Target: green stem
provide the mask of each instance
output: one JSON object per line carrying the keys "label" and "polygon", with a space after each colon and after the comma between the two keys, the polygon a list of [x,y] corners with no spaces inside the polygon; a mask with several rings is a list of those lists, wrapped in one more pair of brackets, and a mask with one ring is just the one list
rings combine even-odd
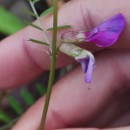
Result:
{"label": "green stem", "polygon": [[40,28],[42,28],[42,32],[44,36],[47,43],[50,44],[49,39],[46,33],[46,32],[43,27],[42,24],[41,20],[40,20],[37,12],[35,8],[34,4],[31,0],[29,1],[32,9],[35,15]]}
{"label": "green stem", "polygon": [[53,26],[53,33],[52,48],[52,54],[50,58],[51,59],[50,68],[50,72],[48,86],[47,92],[46,96],[45,103],[42,115],[42,117],[40,125],[39,130],[43,130],[45,125],[46,117],[49,105],[51,95],[52,87],[54,80],[55,70],[56,60],[57,48],[56,50],[57,35],[57,25],[58,9],[58,0],[53,0],[54,11]]}

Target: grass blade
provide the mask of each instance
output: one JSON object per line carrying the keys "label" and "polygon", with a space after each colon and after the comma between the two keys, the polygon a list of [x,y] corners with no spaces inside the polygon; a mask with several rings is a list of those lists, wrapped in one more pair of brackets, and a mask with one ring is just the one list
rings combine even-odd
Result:
{"label": "grass blade", "polygon": [[36,17],[36,15],[32,12],[29,10],[23,10],[25,14],[26,13],[28,15],[30,15],[34,17]]}
{"label": "grass blade", "polygon": [[10,96],[8,99],[9,104],[15,112],[19,115],[20,115],[24,112],[22,106],[21,105],[14,97]]}
{"label": "grass blade", "polygon": [[49,8],[43,12],[40,16],[43,16],[49,13],[53,12],[54,8],[55,7],[51,7]]}
{"label": "grass blade", "polygon": [[36,88],[39,94],[42,96],[46,93],[47,89],[41,84],[37,84],[37,87]]}
{"label": "grass blade", "polygon": [[41,0],[33,0],[33,2],[34,4],[40,1]]}
{"label": "grass blade", "polygon": [[27,104],[28,105],[32,105],[35,101],[33,97],[30,92],[25,89],[22,89],[20,93],[24,100]]}
{"label": "grass blade", "polygon": [[0,5],[0,32],[6,35],[9,35],[16,32],[24,27],[24,25],[18,18],[13,15],[8,11],[2,7]]}
{"label": "grass blade", "polygon": [[11,120],[11,118],[7,115],[9,114],[4,113],[6,112],[0,111],[0,121],[1,121],[5,123],[9,123]]}

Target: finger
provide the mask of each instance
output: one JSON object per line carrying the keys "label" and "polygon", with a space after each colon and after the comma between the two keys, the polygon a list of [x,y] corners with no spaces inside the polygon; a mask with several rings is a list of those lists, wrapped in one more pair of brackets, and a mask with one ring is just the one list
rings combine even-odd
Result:
{"label": "finger", "polygon": [[[86,127],[91,128],[91,127],[100,128],[107,128],[111,126],[111,123],[112,125],[114,121],[115,123],[121,115],[122,116],[124,113],[124,111],[125,105],[126,106],[128,105],[123,103],[124,99],[122,102],[121,99],[123,98],[118,95],[117,95],[109,101],[106,106],[102,108],[98,114],[97,112],[97,115],[88,122],[86,123]],[[123,126],[125,125],[119,124],[116,126],[121,125],[119,126]],[[124,107],[118,107],[120,106],[124,106]]]}
{"label": "finger", "polygon": [[130,128],[128,125],[127,127],[123,127],[115,128],[103,129],[106,130],[129,130]]}
{"label": "finger", "polygon": [[101,130],[97,128],[67,128],[65,129],[58,129],[61,130]]}
{"label": "finger", "polygon": [[[41,72],[49,67],[49,60],[48,56],[44,51],[45,47],[28,42],[26,41],[30,38],[39,39],[44,40],[43,35],[38,31],[29,27],[8,38],[2,41],[0,45],[0,62],[1,60],[0,67],[0,86],[1,88],[5,88],[13,86],[17,86],[17,85],[26,83],[31,80],[35,77]],[[73,29],[76,30],[83,30],[90,29],[104,20],[118,13],[122,13],[126,18],[127,22],[127,26],[120,40],[121,42],[123,39],[123,44],[120,45],[124,47],[129,47],[128,41],[130,40],[129,34],[130,26],[130,20],[129,13],[130,9],[128,6],[130,2],[129,0],[121,1],[119,2],[118,0],[112,1],[106,0],[105,3],[101,0],[97,0],[96,2],[93,0],[78,0],[76,1],[72,1],[65,5],[59,9],[59,13],[58,24],[61,25],[67,24],[72,25]],[[46,28],[52,27],[52,16],[50,15],[46,15],[48,16],[43,17],[42,22],[43,20],[43,26]],[[57,63],[58,66],[62,66],[68,63],[71,60],[67,57],[64,57],[60,58],[60,55],[58,60]],[[87,48],[94,51],[99,49],[91,44],[87,46]],[[59,31],[59,37],[62,32],[63,31]],[[101,10],[104,10],[102,14],[99,13],[103,11]],[[62,60],[60,59],[66,59],[67,60]]]}
{"label": "finger", "polygon": [[61,130],[129,130],[130,128],[130,127],[121,127],[119,128],[111,128],[107,129],[106,127],[106,129],[92,128],[72,128],[62,129],[58,129]]}
{"label": "finger", "polygon": [[119,118],[109,124],[110,129],[111,128],[115,127],[113,128],[117,127],[126,126],[130,126],[130,112],[127,112],[125,113],[119,117],[117,117]]}
{"label": "finger", "polygon": [[[78,68],[74,70],[61,79],[55,86],[52,93],[51,100],[48,113],[47,115],[47,119],[45,127],[45,129],[55,129],[73,127],[77,127],[86,125],[91,119],[97,115],[97,113],[101,113],[104,107],[107,107],[108,103],[113,99],[115,98],[115,95],[118,95],[118,91],[124,89],[124,84],[129,79],[123,79],[126,77],[130,78],[130,72],[124,70],[130,65],[130,61],[128,59],[130,55],[129,51],[125,51],[124,53],[119,52],[117,53],[116,54],[114,50],[114,56],[110,54],[105,51],[105,55],[104,53],[98,55],[96,68],[93,75],[93,80],[91,84],[86,84],[83,80],[84,76],[80,68]],[[44,98],[42,98],[25,113],[13,129],[14,130],[18,130],[16,129],[23,130],[21,129],[28,130],[34,130],[38,129],[38,128],[43,107],[42,106],[43,101],[44,103]],[[121,107],[120,104],[117,104],[117,108]],[[125,63],[125,66],[122,62],[122,58]],[[90,90],[87,88],[91,88]],[[99,77],[100,75],[101,79]],[[35,118],[35,123],[34,121]]]}
{"label": "finger", "polygon": [[[128,126],[129,120],[128,115],[129,117],[129,107],[130,109],[129,101],[130,95],[129,97],[130,93],[130,89],[121,89],[121,90],[117,92],[119,93],[114,95],[114,99],[113,99],[108,102],[107,101],[107,106],[102,109],[101,112],[96,115],[96,117],[95,117],[87,123],[87,127],[91,127],[104,128],[113,126],[117,127],[122,126]],[[123,86],[126,87],[126,85]]]}

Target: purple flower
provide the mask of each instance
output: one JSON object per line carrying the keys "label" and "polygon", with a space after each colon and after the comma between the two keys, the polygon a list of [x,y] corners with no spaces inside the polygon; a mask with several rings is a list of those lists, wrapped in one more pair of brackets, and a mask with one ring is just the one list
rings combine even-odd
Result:
{"label": "purple flower", "polygon": [[83,31],[77,32],[73,31],[69,31],[62,34],[61,38],[63,42],[73,43],[86,42],[91,42],[96,44],[97,46],[102,47],[106,47],[110,46],[116,42],[119,36],[123,30],[126,22],[125,23],[125,19],[123,15],[122,14],[118,14],[113,17],[105,21],[96,27],[89,31]]}
{"label": "purple flower", "polygon": [[83,71],[85,74],[85,82],[90,83],[92,78],[92,73],[95,66],[95,59],[93,55],[91,55],[93,54],[88,51],[83,51],[87,53],[83,53],[79,56],[75,58],[77,62],[78,61],[82,66]]}
{"label": "purple flower", "polygon": [[[97,46],[102,47],[107,47],[113,45],[117,40],[119,36],[123,30],[126,22],[124,17],[122,14],[118,14],[113,17],[102,23],[96,27],[91,30],[92,31],[83,32],[79,32],[71,31],[63,33],[61,37],[62,41],[62,42],[67,43],[72,43],[87,42],[91,42],[96,44]],[[69,54],[72,56],[82,65],[83,72],[85,73],[85,81],[89,83],[91,82],[92,73],[95,65],[95,61],[94,57],[90,52],[86,50],[77,49],[75,49],[79,47],[74,46],[73,49],[71,46],[71,50],[67,51],[70,53],[75,53],[73,54]],[[79,50],[81,51],[79,54]],[[77,55],[78,53],[78,57]]]}
{"label": "purple flower", "polygon": [[[101,24],[90,31],[88,32],[82,32],[78,33],[76,37],[78,37],[82,42],[82,40],[88,42],[92,42],[96,44],[98,46],[102,47],[106,47],[110,46],[114,43],[115,43],[123,29],[125,25],[125,20],[122,14],[119,14],[106,21]],[[95,61],[93,56],[90,52],[88,55],[76,58],[76,59],[82,66],[82,68],[85,74],[86,74],[85,79],[86,82],[90,83],[91,81],[92,74],[94,67]]]}
{"label": "purple flower", "polygon": [[84,41],[89,42],[95,43],[98,46],[102,47],[106,47],[110,46],[117,41],[117,40],[123,29],[125,25],[125,19],[123,15],[122,14],[118,14],[113,17],[102,23],[90,31],[86,32],[84,32],[82,33],[86,36],[85,37]]}

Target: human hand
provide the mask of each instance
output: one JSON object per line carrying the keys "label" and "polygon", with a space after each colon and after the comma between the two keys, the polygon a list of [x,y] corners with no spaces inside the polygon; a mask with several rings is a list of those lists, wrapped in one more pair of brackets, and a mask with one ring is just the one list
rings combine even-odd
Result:
{"label": "human hand", "polygon": [[[130,108],[127,102],[129,98],[129,85],[130,71],[127,69],[130,63],[129,58],[130,53],[129,52],[130,47],[129,43],[130,39],[129,34],[130,27],[129,22],[129,12],[130,10],[128,6],[129,0],[122,1],[114,0],[115,1],[106,0],[104,4],[102,0],[97,0],[95,3],[95,0],[76,0],[78,1],[73,1],[65,5],[60,9],[59,16],[59,24],[63,25],[67,23],[71,25],[76,29],[81,30],[85,28],[88,29],[98,24],[104,20],[118,13],[122,13],[126,18],[127,22],[127,26],[124,31],[122,35],[116,44],[111,49],[115,48],[119,50],[113,50],[105,51],[107,50],[97,51],[100,49],[91,44],[85,46],[87,48],[96,53],[96,69],[94,70],[92,83],[88,84],[84,83],[83,76],[81,68],[77,67],[58,82],[54,86],[51,99],[48,115],[45,128],[48,129],[54,129],[78,127],[77,129],[83,126],[89,127],[90,126],[97,128],[100,127],[111,127],[115,126],[120,125],[124,125],[124,122],[120,124],[121,121],[128,121],[129,125],[129,112],[126,110]],[[47,55],[43,52],[43,46],[27,42],[26,40],[31,37],[38,39],[41,39],[41,35],[36,31],[29,27],[24,30],[6,39],[1,42],[0,59],[2,61],[0,65],[0,85],[4,88],[15,86],[20,84],[25,83],[31,80],[44,70],[48,69],[49,63],[49,59]],[[39,124],[44,100],[44,96],[26,112],[12,130],[34,130],[38,129]],[[48,15],[43,18],[43,23],[45,28],[51,27],[52,21],[52,16]],[[65,62],[59,60],[61,56],[63,60],[63,55],[61,55],[58,60],[57,67],[63,66],[72,61],[67,57]],[[122,48],[127,48],[127,51],[122,50]],[[103,11],[101,10],[105,11],[101,14],[99,13]],[[87,90],[89,86],[91,89]],[[124,129],[130,129],[129,128],[121,128]]]}

